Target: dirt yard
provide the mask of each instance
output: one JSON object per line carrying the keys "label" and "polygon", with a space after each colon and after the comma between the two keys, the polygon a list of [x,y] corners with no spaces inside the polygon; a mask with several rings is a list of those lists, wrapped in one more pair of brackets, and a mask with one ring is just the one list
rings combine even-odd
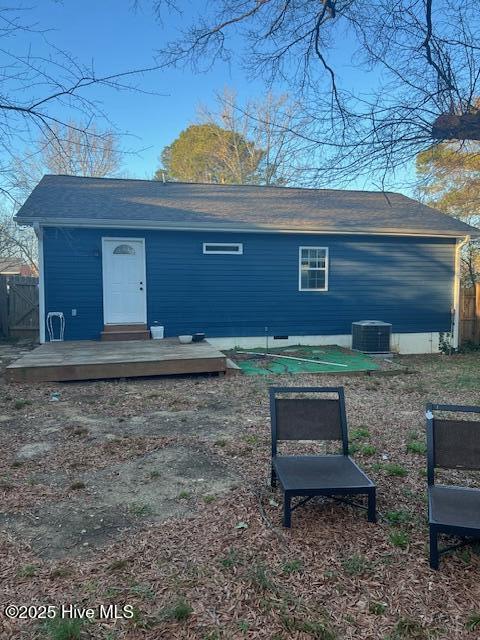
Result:
{"label": "dirt yard", "polygon": [[[200,377],[15,386],[0,379],[0,639],[59,640],[97,639],[300,640],[312,638],[330,640],[472,639],[480,637],[480,549],[468,547],[442,560],[440,572],[430,571],[427,559],[426,490],[424,443],[424,406],[427,401],[480,404],[479,355],[439,356],[401,358],[401,363],[416,372],[411,374],[344,377],[327,375]],[[379,524],[368,524],[363,512],[328,502],[316,501],[294,512],[291,531],[281,528],[281,494],[269,490],[269,423],[267,389],[272,384],[345,385],[350,433],[355,458],[378,484]],[[127,615],[114,620],[15,620],[3,615],[6,605],[76,605],[77,609],[102,605],[132,606]],[[20,353],[21,347],[0,344],[0,369]]]}

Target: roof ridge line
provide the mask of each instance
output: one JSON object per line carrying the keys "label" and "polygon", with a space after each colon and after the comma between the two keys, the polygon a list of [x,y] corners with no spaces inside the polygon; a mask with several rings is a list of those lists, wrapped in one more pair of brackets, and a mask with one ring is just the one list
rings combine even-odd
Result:
{"label": "roof ridge line", "polygon": [[161,185],[182,185],[205,186],[219,188],[250,188],[280,190],[292,190],[308,192],[320,192],[331,191],[341,193],[365,193],[381,195],[387,194],[410,198],[397,191],[385,191],[358,189],[346,189],[330,187],[305,187],[289,185],[263,185],[259,184],[225,183],[189,182],[168,180],[164,182],[160,180],[141,178],[130,178],[103,176],[81,176],[70,174],[53,174],[49,173],[43,175],[42,178],[72,178],[80,180],[96,180],[134,182],[157,183]]}

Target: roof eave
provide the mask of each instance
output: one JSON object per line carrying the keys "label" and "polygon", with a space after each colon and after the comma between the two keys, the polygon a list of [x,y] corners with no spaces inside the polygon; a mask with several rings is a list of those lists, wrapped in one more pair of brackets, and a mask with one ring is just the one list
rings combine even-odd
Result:
{"label": "roof eave", "polygon": [[431,237],[456,238],[463,238],[467,236],[480,237],[480,228],[477,233],[473,233],[468,229],[464,231],[433,231],[409,229],[401,229],[389,228],[366,230],[349,229],[345,227],[341,230],[333,228],[305,227],[280,227],[271,225],[254,225],[246,223],[205,223],[153,221],[149,220],[94,219],[87,218],[69,219],[62,218],[20,217],[13,218],[18,224],[28,226],[40,225],[46,227],[104,228],[117,228],[147,230],[173,230],[248,233],[285,233],[339,235],[363,235]]}

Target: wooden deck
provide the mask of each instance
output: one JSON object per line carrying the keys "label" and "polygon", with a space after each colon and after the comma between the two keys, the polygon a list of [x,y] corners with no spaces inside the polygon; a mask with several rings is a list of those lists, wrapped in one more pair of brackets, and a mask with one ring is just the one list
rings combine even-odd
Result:
{"label": "wooden deck", "polygon": [[225,373],[227,369],[226,356],[206,341],[188,344],[180,344],[176,338],[160,340],[113,342],[83,341],[46,343],[36,348],[7,367],[6,376],[10,382],[69,381],[180,374],[211,373]]}

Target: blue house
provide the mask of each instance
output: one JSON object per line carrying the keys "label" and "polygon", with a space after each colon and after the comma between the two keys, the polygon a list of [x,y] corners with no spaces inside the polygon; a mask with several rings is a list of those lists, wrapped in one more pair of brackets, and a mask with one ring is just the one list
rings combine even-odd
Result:
{"label": "blue house", "polygon": [[93,340],[129,328],[131,337],[148,337],[151,326],[163,326],[167,337],[202,332],[217,346],[259,346],[267,333],[279,346],[292,343],[351,345],[351,324],[357,320],[376,319],[393,324],[393,347],[402,352],[437,352],[440,332],[452,332],[458,342],[458,318],[460,251],[463,242],[480,231],[398,193],[200,184],[45,175],[17,214],[17,223],[34,226],[39,242],[41,341],[47,340],[45,322],[48,312],[62,312],[65,317],[65,340]]}

